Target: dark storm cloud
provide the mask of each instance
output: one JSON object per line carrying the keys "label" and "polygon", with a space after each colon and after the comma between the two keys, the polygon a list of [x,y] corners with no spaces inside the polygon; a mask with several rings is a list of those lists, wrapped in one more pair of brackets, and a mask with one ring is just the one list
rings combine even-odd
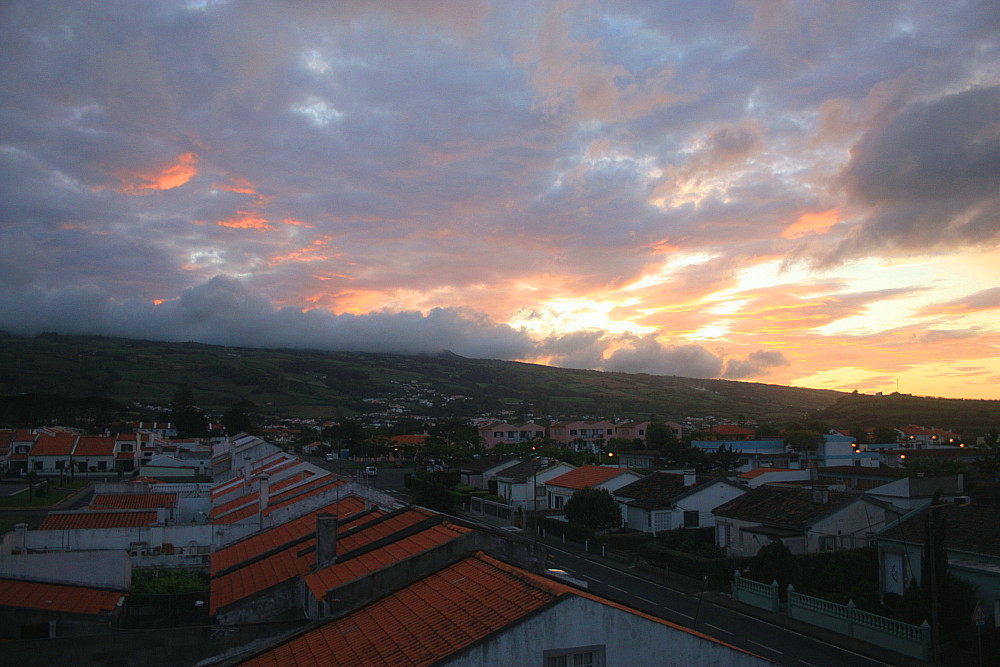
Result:
{"label": "dark storm cloud", "polygon": [[873,208],[865,223],[836,250],[835,258],[860,254],[876,254],[884,249],[925,250],[946,245],[981,245],[995,243],[1000,237],[1000,96],[1000,86],[973,89],[926,102],[914,102],[884,125],[866,132],[854,149],[852,158],[843,175],[845,184],[859,201]]}
{"label": "dark storm cloud", "polygon": [[790,361],[778,350],[758,350],[751,353],[744,359],[726,359],[725,368],[722,378],[737,380],[764,375],[772,368],[790,365]]}

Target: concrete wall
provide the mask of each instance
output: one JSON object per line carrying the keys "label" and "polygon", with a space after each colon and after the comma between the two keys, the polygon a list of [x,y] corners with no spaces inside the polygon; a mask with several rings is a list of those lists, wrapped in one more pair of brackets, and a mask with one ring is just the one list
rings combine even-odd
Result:
{"label": "concrete wall", "polygon": [[857,500],[831,516],[822,519],[811,526],[807,536],[807,550],[812,553],[822,551],[823,537],[834,536],[835,549],[854,549],[867,546],[869,534],[875,533],[884,528],[887,522],[894,520],[902,514],[902,510],[898,513],[892,513],[872,503]]}
{"label": "concrete wall", "polygon": [[[128,588],[131,582],[132,565],[127,552],[123,551],[79,552],[28,554],[0,556],[0,577],[124,590]],[[100,558],[100,567],[95,567],[95,558]]]}
{"label": "concrete wall", "polygon": [[575,595],[567,595],[551,606],[440,664],[452,667],[478,667],[482,665],[542,665],[545,650],[590,646],[604,646],[605,664],[609,666],[619,665],[660,667],[666,664],[730,667],[772,664],[762,658],[661,623]]}

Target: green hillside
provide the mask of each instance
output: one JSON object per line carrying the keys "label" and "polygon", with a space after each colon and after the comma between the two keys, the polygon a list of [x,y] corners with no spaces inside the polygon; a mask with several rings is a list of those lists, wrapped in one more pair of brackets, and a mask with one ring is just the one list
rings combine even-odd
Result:
{"label": "green hillside", "polygon": [[524,413],[557,417],[608,416],[669,419],[708,415],[721,420],[745,417],[773,421],[800,419],[835,402],[842,394],[837,392],[741,382],[564,369],[524,363],[460,358],[456,355],[422,356],[328,352],[305,350],[233,348],[192,343],[170,343],[108,338],[43,334],[33,338],[0,336],[0,394],[42,393],[107,397],[123,403],[166,406],[180,382],[190,385],[200,406],[219,412],[246,398],[268,413],[293,416],[349,415],[378,410],[380,406],[400,406],[412,414],[431,416],[475,416],[509,409],[516,417]]}

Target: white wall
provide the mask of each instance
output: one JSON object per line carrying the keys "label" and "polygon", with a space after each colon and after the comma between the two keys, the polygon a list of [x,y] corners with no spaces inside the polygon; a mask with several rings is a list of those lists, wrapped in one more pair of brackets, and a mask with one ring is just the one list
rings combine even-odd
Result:
{"label": "white wall", "polygon": [[[131,563],[128,553],[122,549],[114,551],[101,551],[98,555],[91,552],[71,552],[27,554],[0,556],[0,577],[114,589],[127,589],[131,582]],[[99,559],[99,567],[95,567],[95,559]]]}
{"label": "white wall", "polygon": [[674,665],[687,665],[730,667],[771,664],[763,659],[670,625],[664,624],[576,595],[568,595],[554,605],[495,635],[457,656],[441,663],[450,667],[479,667],[483,665],[542,665],[544,650],[600,645],[605,647],[605,664],[609,667],[623,666],[636,667]]}

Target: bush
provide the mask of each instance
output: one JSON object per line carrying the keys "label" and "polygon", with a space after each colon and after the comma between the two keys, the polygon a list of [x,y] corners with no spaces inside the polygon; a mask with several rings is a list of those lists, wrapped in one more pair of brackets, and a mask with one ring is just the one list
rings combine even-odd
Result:
{"label": "bush", "polygon": [[638,550],[639,554],[646,562],[659,567],[665,567],[672,571],[688,576],[699,578],[706,576],[717,583],[729,581],[734,567],[734,560],[730,558],[708,558],[667,548],[655,543],[650,542],[639,545]]}
{"label": "bush", "polygon": [[593,540],[595,537],[595,532],[583,526],[572,524],[566,522],[548,518],[541,518],[539,522],[546,533],[555,535],[564,536],[569,540],[579,543],[583,543],[587,540]]}
{"label": "bush", "polygon": [[414,504],[422,506],[440,512],[450,512],[453,505],[453,498],[452,493],[446,487],[434,484],[423,483],[414,496]]}
{"label": "bush", "polygon": [[638,531],[625,532],[615,533],[597,537],[598,541],[613,548],[625,550],[637,550],[640,545],[652,540],[652,535]]}
{"label": "bush", "polygon": [[502,497],[498,495],[492,494],[486,494],[488,495],[482,496],[483,500],[488,501],[494,502],[496,503],[507,504],[507,501]]}

